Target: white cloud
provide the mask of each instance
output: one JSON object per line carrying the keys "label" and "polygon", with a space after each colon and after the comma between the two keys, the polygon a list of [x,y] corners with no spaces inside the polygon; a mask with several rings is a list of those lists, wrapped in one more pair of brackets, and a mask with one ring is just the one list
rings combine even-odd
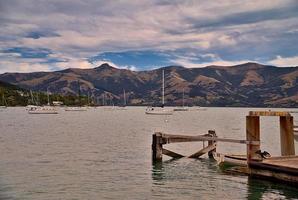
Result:
{"label": "white cloud", "polygon": [[298,66],[298,56],[291,57],[287,57],[277,56],[276,58],[268,62],[270,64],[281,67],[285,67]]}
{"label": "white cloud", "polygon": [[175,59],[177,60],[172,60],[172,61],[175,65],[179,65],[188,68],[202,68],[208,66],[230,66],[237,65],[249,62],[256,62],[254,61],[248,60],[230,61],[223,60],[219,59],[214,61],[198,63],[192,62],[191,60],[187,59]]}

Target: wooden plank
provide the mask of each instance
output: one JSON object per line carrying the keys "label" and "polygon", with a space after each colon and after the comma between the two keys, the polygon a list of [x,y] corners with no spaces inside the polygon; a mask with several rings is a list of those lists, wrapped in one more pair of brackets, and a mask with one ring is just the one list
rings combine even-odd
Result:
{"label": "wooden plank", "polygon": [[249,111],[249,116],[290,116],[292,115],[288,112],[280,111]]}
{"label": "wooden plank", "polygon": [[212,143],[214,144],[209,145],[206,147],[193,154],[188,157],[191,158],[198,158],[204,154],[209,152],[210,151],[214,150],[215,148],[216,150],[216,143]]}
{"label": "wooden plank", "polygon": [[192,136],[180,135],[176,135],[162,134],[164,144],[174,143],[187,142],[206,141],[217,141],[235,143],[246,144],[250,143],[256,145],[261,143],[258,141],[251,141],[234,139],[224,138],[212,137],[204,135]]}
{"label": "wooden plank", "polygon": [[281,157],[265,159],[263,162],[263,163],[269,164],[277,166],[287,167],[289,168],[293,168],[297,170],[297,174],[298,172],[298,156],[285,156]]}
{"label": "wooden plank", "polygon": [[281,117],[280,118],[280,136],[281,154],[282,156],[295,155],[295,147],[294,140],[293,121],[293,117],[291,116],[283,116]]}
{"label": "wooden plank", "polygon": [[173,158],[181,158],[185,156],[182,155],[169,150],[163,148],[162,151],[163,154],[169,156]]}

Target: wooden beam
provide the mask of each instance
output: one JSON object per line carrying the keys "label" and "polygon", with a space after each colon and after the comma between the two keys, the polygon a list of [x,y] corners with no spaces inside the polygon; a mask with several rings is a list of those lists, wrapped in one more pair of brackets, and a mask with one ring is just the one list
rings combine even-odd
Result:
{"label": "wooden beam", "polygon": [[169,156],[173,158],[181,158],[185,156],[182,155],[169,150],[163,148],[162,151],[163,154]]}
{"label": "wooden beam", "polygon": [[295,151],[294,136],[293,121],[293,117],[291,116],[284,116],[280,117],[280,138],[281,150],[281,154],[282,156],[295,155]]}
{"label": "wooden beam", "polygon": [[209,152],[215,149],[216,149],[216,143],[212,143],[214,144],[209,145],[206,147],[193,154],[188,157],[190,158],[198,158],[204,154]]}
{"label": "wooden beam", "polygon": [[163,142],[163,144],[175,143],[186,142],[205,141],[217,141],[234,143],[247,144],[249,143],[254,144],[260,144],[260,142],[258,141],[252,141],[233,139],[225,138],[211,137],[206,135],[190,136],[180,135],[176,135],[162,134]]}
{"label": "wooden beam", "polygon": [[249,116],[290,116],[292,115],[288,112],[280,111],[250,111],[249,114]]}

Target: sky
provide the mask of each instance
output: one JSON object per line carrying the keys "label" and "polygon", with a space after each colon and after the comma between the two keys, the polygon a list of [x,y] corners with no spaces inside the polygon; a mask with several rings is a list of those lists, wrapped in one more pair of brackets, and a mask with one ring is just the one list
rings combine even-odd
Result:
{"label": "sky", "polygon": [[247,62],[256,62],[280,67],[291,66],[298,66],[298,0],[214,0],[210,1],[202,0],[115,0],[111,1],[103,0],[0,0],[0,73],[13,72],[54,71],[69,68],[91,68],[96,67],[103,63],[108,63],[115,67],[136,70],[148,70],[171,65],[177,65],[191,68],[212,65],[234,65]]}

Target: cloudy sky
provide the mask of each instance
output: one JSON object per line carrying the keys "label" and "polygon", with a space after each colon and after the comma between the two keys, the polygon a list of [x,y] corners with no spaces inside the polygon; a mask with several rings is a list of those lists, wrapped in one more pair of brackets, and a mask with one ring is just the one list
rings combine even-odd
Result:
{"label": "cloudy sky", "polygon": [[138,70],[145,70],[170,65],[181,65],[187,67],[203,67],[209,65],[229,65],[252,61],[279,66],[298,66],[298,0],[215,0],[211,1],[199,0],[117,0],[110,1],[102,0],[0,0],[0,73],[11,72],[52,71],[71,67],[78,68],[86,68],[95,67],[106,61],[117,67]]}

